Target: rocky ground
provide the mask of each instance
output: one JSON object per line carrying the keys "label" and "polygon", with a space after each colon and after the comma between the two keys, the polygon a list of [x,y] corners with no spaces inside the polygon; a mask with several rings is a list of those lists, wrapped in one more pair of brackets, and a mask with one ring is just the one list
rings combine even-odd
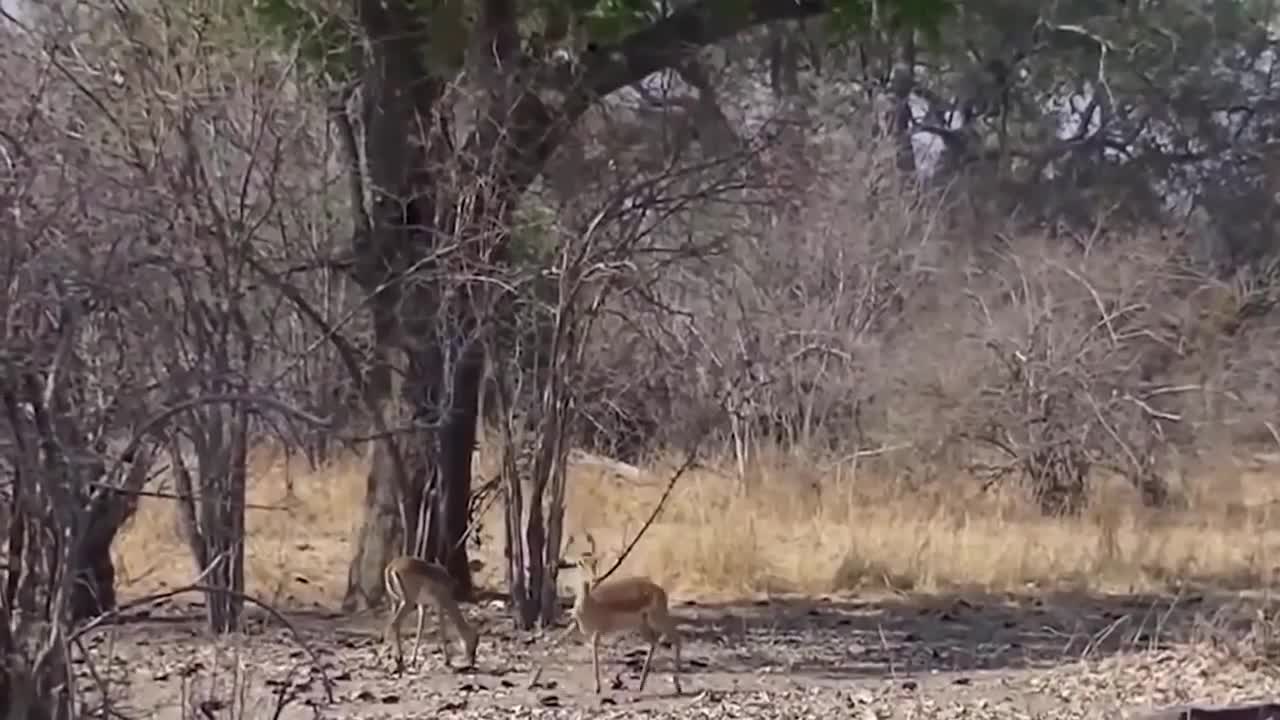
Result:
{"label": "rocky ground", "polygon": [[[1272,627],[1263,601],[1185,595],[1178,597],[1060,597],[1033,599],[986,598],[868,601],[789,599],[738,605],[684,605],[676,608],[686,636],[684,694],[672,693],[670,648],[660,648],[646,690],[636,691],[644,644],[632,635],[611,640],[602,651],[605,692],[593,693],[589,647],[572,639],[549,657],[539,688],[524,687],[545,643],[513,631],[497,605],[467,607],[484,631],[476,669],[457,672],[445,668],[434,638],[434,616],[428,622],[422,660],[402,676],[393,675],[389,653],[377,642],[381,616],[341,616],[316,612],[288,614],[292,631],[257,615],[244,634],[214,642],[201,630],[197,608],[172,606],[94,634],[89,661],[80,661],[79,682],[107,684],[114,711],[133,717],[180,718],[484,718],[889,718],[1137,718],[1154,707],[1193,702],[1226,703],[1280,698],[1280,677],[1269,663]],[[407,652],[412,643],[413,617],[405,624]]]}

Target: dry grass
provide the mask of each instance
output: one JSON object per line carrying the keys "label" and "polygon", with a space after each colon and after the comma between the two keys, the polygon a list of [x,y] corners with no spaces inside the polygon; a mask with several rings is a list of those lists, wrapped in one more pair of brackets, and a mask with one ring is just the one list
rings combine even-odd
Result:
{"label": "dry grass", "polygon": [[[1248,587],[1270,586],[1273,574],[1271,557],[1280,557],[1280,532],[1271,516],[1280,492],[1276,468],[1239,468],[1229,463],[1192,474],[1184,485],[1190,508],[1176,513],[1142,510],[1126,487],[1105,483],[1085,518],[1044,519],[1017,490],[983,494],[972,481],[957,478],[947,490],[914,491],[866,472],[856,475],[784,457],[760,464],[746,491],[736,480],[706,469],[685,475],[661,517],[624,565],[623,571],[646,573],[668,584],[676,597],[712,600],[789,593],[1076,590],[1106,592],[1160,591],[1185,582]],[[300,459],[288,462],[280,452],[260,451],[254,456],[251,503],[278,508],[250,510],[247,579],[250,591],[277,602],[336,606],[342,595],[365,483],[363,459],[349,457],[312,473]],[[596,466],[578,466],[571,472],[568,531],[591,530],[602,553],[614,553],[634,534],[662,491],[669,463],[658,462],[637,480],[624,480]],[[149,498],[114,547],[123,590],[130,594],[182,583],[193,575],[189,555],[175,532],[171,505]],[[484,584],[497,588],[501,510],[495,507],[486,519]]]}

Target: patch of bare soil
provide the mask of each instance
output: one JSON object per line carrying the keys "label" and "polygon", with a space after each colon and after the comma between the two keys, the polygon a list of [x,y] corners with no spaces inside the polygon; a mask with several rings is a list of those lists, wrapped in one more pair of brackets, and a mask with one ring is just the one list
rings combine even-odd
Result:
{"label": "patch of bare soil", "polygon": [[[602,647],[603,694],[593,694],[590,649],[581,639],[569,640],[548,657],[545,638],[513,631],[497,604],[466,608],[484,632],[476,668],[457,672],[444,667],[435,636],[434,614],[429,616],[419,664],[395,676],[390,651],[377,641],[383,617],[301,613],[288,616],[299,636],[256,615],[242,635],[214,640],[206,635],[191,607],[172,608],[102,630],[93,639],[89,662],[80,662],[80,682],[91,683],[94,672],[107,684],[114,711],[135,717],[176,718],[488,718],[890,718],[1136,718],[1156,707],[1185,703],[1261,701],[1280,697],[1280,679],[1267,660],[1271,641],[1259,602],[1185,596],[1178,598],[1064,597],[1016,600],[992,597],[911,602],[856,602],[788,599],[751,604],[678,606],[684,634],[684,695],[672,693],[670,647],[659,648],[645,691],[636,690],[645,645],[635,636],[614,637]],[[545,657],[547,665],[538,688],[525,688],[531,670]],[[403,627],[406,654],[412,648],[413,617]]]}

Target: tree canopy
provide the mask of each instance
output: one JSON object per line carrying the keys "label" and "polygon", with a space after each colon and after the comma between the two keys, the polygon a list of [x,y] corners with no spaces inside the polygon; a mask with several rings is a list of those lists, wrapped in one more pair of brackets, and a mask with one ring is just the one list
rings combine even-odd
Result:
{"label": "tree canopy", "polygon": [[595,59],[584,64],[577,62],[567,77],[601,94],[667,65],[690,47],[701,47],[751,27],[777,20],[795,19],[827,14],[834,29],[841,32],[864,30],[872,24],[889,29],[915,27],[936,39],[945,20],[957,10],[955,0],[702,0],[675,4],[662,0],[535,0],[531,2],[481,2],[459,0],[358,0],[352,3],[312,3],[301,0],[251,0],[251,9],[263,24],[297,47],[310,64],[336,79],[348,79],[355,70],[355,26],[360,19],[384,15],[397,18],[420,46],[428,71],[437,76],[455,73],[464,65],[466,52],[479,32],[493,33],[499,24],[506,24],[528,58],[547,59],[557,50],[567,51],[577,60]]}

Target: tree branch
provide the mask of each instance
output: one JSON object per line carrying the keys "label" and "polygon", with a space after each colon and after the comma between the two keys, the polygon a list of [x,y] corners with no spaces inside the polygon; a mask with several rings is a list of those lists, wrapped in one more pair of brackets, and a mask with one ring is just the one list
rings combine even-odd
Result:
{"label": "tree branch", "polygon": [[804,18],[828,12],[829,4],[824,0],[751,0],[742,13],[724,12],[724,3],[718,0],[700,0],[623,39],[615,45],[587,49],[581,58],[573,84],[574,90],[566,102],[566,110],[574,117],[597,98],[639,81],[652,73],[678,64],[691,51],[712,44],[755,26],[779,20]]}

